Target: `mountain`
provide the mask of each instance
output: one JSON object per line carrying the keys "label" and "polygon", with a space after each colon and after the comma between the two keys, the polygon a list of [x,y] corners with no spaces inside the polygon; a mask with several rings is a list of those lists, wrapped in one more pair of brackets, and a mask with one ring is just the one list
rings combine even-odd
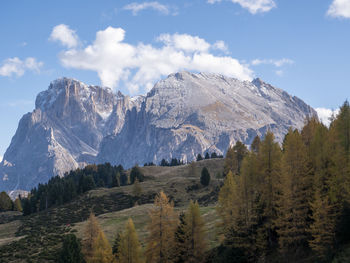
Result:
{"label": "mountain", "polygon": [[216,74],[211,74],[182,72],[169,75],[166,79],[159,81],[147,95],[130,98],[119,92],[115,94],[110,89],[86,85],[76,80],[64,78],[52,82],[47,90],[42,92],[37,96],[35,110],[23,116],[0,165],[0,189],[29,189],[57,174],[62,176],[65,172],[92,163],[109,162],[113,164],[121,164],[126,167],[152,161],[159,164],[160,159],[179,158],[185,161],[193,160],[198,153],[213,152],[223,154],[231,143],[239,140],[249,145],[256,135],[263,136],[267,130],[272,130],[279,142],[290,127],[301,128],[307,116],[317,115],[315,111],[301,100],[258,79],[251,81],[241,81]]}

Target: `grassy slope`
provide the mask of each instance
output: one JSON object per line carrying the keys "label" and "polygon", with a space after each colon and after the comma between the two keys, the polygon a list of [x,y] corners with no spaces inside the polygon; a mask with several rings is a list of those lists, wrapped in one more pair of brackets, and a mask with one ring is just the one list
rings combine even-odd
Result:
{"label": "grassy slope", "polygon": [[[141,240],[144,244],[147,231],[148,212],[152,205],[155,195],[162,190],[173,199],[177,210],[184,210],[191,199],[198,200],[202,207],[201,211],[204,216],[208,230],[208,239],[211,245],[216,244],[215,236],[215,227],[217,220],[214,206],[222,179],[215,178],[217,174],[221,174],[223,169],[223,159],[202,160],[195,163],[195,173],[188,165],[173,167],[141,167],[146,177],[146,181],[140,184],[142,188],[142,197],[136,198],[133,194],[133,186],[118,187],[108,189],[102,188],[90,191],[71,202],[61,206],[52,208],[20,219],[16,216],[12,222],[0,225],[0,262],[52,262],[61,245],[62,234],[72,231],[76,232],[77,236],[82,237],[85,222],[91,210],[98,215],[98,219],[109,240],[113,241],[117,232],[124,228],[126,219],[132,216]],[[201,187],[199,183],[200,172],[203,167],[207,167],[212,175],[212,180],[209,187]],[[140,205],[134,206],[136,202]]]}

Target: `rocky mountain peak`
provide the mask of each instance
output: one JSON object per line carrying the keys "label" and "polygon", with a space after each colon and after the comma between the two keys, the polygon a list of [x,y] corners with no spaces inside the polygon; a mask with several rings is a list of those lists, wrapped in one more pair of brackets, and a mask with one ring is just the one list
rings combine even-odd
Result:
{"label": "rocky mountain peak", "polygon": [[53,175],[61,175],[70,170],[92,163],[109,162],[113,164],[121,164],[127,169],[136,163],[141,164],[152,161],[158,164],[162,159],[179,158],[185,162],[193,160],[198,153],[213,152],[224,154],[229,146],[239,140],[249,145],[256,135],[263,136],[267,130],[273,131],[277,140],[281,141],[289,127],[301,128],[306,117],[316,114],[312,108],[299,99],[258,79],[251,81],[243,81],[218,74],[204,73],[191,73],[186,71],[171,74],[166,78],[157,82],[146,96],[125,97],[121,92],[114,93],[109,89],[85,84],[75,79],[61,78],[53,81],[46,90],[38,94],[34,111],[23,116],[15,134],[0,166],[0,189],[11,190],[18,189],[29,190],[40,182],[46,182]]}

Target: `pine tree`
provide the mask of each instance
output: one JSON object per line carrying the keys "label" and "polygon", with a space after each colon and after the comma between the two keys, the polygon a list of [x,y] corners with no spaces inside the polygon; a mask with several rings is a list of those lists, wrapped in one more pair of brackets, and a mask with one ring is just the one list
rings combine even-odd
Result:
{"label": "pine tree", "polygon": [[205,159],[210,159],[210,156],[208,152],[205,154]]}
{"label": "pine tree", "polygon": [[63,246],[59,255],[58,262],[61,263],[81,263],[85,262],[83,256],[81,252],[81,246],[80,242],[76,237],[74,234],[69,234],[64,237],[63,244]]}
{"label": "pine tree", "polygon": [[147,240],[147,251],[146,249],[147,262],[162,263],[171,262],[172,253],[172,249],[174,246],[174,235],[177,223],[177,219],[174,210],[174,205],[162,191],[156,197],[154,203],[155,207],[150,213],[150,222],[148,227],[149,231],[149,236]]}
{"label": "pine tree", "polygon": [[181,213],[179,216],[179,223],[176,230],[175,235],[174,257],[175,257],[174,262],[175,263],[184,263],[189,257],[189,250],[187,245],[190,239],[189,234],[187,230],[188,229],[187,224],[185,218],[185,213]]}
{"label": "pine tree", "polygon": [[307,246],[308,236],[307,228],[309,219],[308,216],[310,211],[309,202],[310,202],[311,184],[312,183],[308,167],[308,159],[306,147],[303,142],[302,137],[298,131],[290,129],[284,140],[283,146],[282,169],[282,176],[279,187],[280,198],[277,204],[278,215],[278,219],[276,219],[277,231],[279,238],[279,245],[284,254],[289,253],[288,258],[291,255],[298,258],[297,251]]}
{"label": "pine tree", "polygon": [[114,255],[117,260],[119,259],[119,249],[121,241],[122,236],[120,235],[122,234],[118,233],[113,245],[112,250],[113,255]]}
{"label": "pine tree", "polygon": [[144,181],[144,177],[143,173],[142,173],[140,168],[137,165],[135,166],[131,169],[130,176],[130,184],[133,184],[134,183],[136,179],[140,182],[143,182]]}
{"label": "pine tree", "polygon": [[235,174],[240,174],[241,165],[244,158],[248,152],[247,148],[244,144],[239,141],[237,141],[234,147],[230,147],[227,152],[226,155],[224,165],[224,172],[226,175],[230,171],[232,171],[234,175]]}
{"label": "pine tree", "polygon": [[99,231],[98,235],[94,242],[93,246],[93,250],[92,257],[86,262],[89,263],[111,263],[116,262],[114,255],[112,253],[112,249],[103,231]]}
{"label": "pine tree", "polygon": [[204,159],[203,158],[200,153],[199,155],[198,153],[196,161],[200,161]]}
{"label": "pine tree", "polygon": [[93,257],[94,248],[94,244],[101,230],[96,218],[93,213],[91,213],[88,220],[85,230],[84,240],[83,243],[83,253],[87,262],[89,262]]}
{"label": "pine tree", "polygon": [[126,223],[126,228],[120,239],[118,251],[118,257],[117,262],[120,263],[138,263],[142,262],[141,257],[141,248],[135,228],[133,222],[131,218],[129,218],[127,224]]}
{"label": "pine tree", "polygon": [[207,168],[205,167],[204,166],[201,173],[200,182],[203,186],[208,186],[210,182],[210,174]]}

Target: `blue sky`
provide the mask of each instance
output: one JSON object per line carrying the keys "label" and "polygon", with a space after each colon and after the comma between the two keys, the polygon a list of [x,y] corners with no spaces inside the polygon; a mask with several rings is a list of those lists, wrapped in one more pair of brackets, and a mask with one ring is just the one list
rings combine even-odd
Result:
{"label": "blue sky", "polygon": [[131,95],[146,92],[158,80],[172,71],[186,70],[216,72],[242,79],[260,78],[301,98],[315,108],[335,109],[349,97],[350,55],[350,0],[231,0],[123,1],[95,1],[91,0],[77,1],[26,1],[1,1],[0,16],[0,124],[0,157],[4,154],[23,114],[33,110],[36,95],[47,88],[51,80],[64,76],[76,78],[88,84],[102,84]]}

